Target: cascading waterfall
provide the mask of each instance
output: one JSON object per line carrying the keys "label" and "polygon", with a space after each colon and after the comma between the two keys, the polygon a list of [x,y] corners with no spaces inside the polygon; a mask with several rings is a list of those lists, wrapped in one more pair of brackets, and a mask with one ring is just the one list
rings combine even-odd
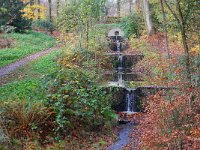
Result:
{"label": "cascading waterfall", "polygon": [[119,140],[108,148],[108,150],[120,150],[128,143],[129,137],[129,133],[131,132],[132,128],[132,124],[130,123],[132,115],[133,114],[137,111],[137,107],[136,98],[135,93],[136,95],[136,89],[134,89],[126,88],[125,82],[124,81],[127,70],[125,60],[126,62],[126,56],[121,53],[121,44],[119,38],[119,33],[117,30],[115,33],[115,43],[114,41],[115,46],[113,47],[117,48],[114,50],[116,51],[118,64],[116,68],[117,77],[118,81],[116,82],[111,82],[110,86],[111,85],[119,87],[123,87],[123,91],[121,90],[119,91],[120,97],[120,101],[119,99],[120,106],[119,111],[123,113],[122,114],[121,117],[119,114],[119,122],[125,124],[123,123],[127,123],[126,126],[124,126],[123,130],[120,131],[119,136]]}
{"label": "cascading waterfall", "polygon": [[117,35],[115,39],[116,43],[116,48],[117,52],[120,52],[121,50],[121,44],[118,38],[119,38]]}
{"label": "cascading waterfall", "polygon": [[[125,89],[125,84],[124,80],[126,73],[127,69],[125,64],[126,56],[122,53],[121,52],[121,40],[120,42],[121,37],[118,32],[115,32],[115,36],[114,41],[115,46],[113,46],[117,48],[115,50],[117,53],[117,68],[116,66],[117,81],[109,82],[109,85],[111,86],[124,87]],[[136,110],[135,89],[126,89],[126,92],[124,96],[124,103],[122,111],[124,111],[128,113],[132,112],[136,112]]]}
{"label": "cascading waterfall", "polygon": [[119,40],[117,40],[116,43],[117,52],[120,52],[121,51],[121,47],[120,49],[121,45]]}
{"label": "cascading waterfall", "polygon": [[[136,90],[132,89],[127,89],[126,98],[126,104],[127,102],[126,110],[128,113],[133,112],[137,111],[135,109],[135,95],[134,91]],[[121,54],[119,54],[118,57],[118,64],[117,71],[118,79],[118,83],[121,83],[122,85],[123,81],[123,73],[124,67],[125,67],[123,63],[124,63],[124,56]],[[120,45],[118,48],[118,42],[116,42],[117,50],[118,51],[120,51]],[[117,38],[116,36],[116,40],[118,41]]]}
{"label": "cascading waterfall", "polygon": [[121,55],[118,55],[118,62],[119,62],[117,70],[119,71],[117,72],[122,72],[123,67],[124,69],[123,62],[123,55],[119,54]]}
{"label": "cascading waterfall", "polygon": [[122,73],[118,73],[118,82],[122,83],[123,81],[123,74]]}
{"label": "cascading waterfall", "polygon": [[136,112],[136,108],[135,95],[135,90],[133,89],[127,89],[126,99],[127,105],[126,111],[129,113],[132,112]]}

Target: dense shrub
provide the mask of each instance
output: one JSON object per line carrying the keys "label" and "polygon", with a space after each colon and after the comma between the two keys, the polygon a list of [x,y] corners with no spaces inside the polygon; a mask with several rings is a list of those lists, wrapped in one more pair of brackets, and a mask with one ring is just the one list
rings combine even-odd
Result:
{"label": "dense shrub", "polygon": [[128,38],[133,35],[133,36],[138,37],[139,37],[141,33],[140,34],[141,23],[140,25],[141,21],[140,22],[141,18],[135,13],[132,14],[122,19],[120,23],[120,27],[122,28],[125,33],[126,37],[128,37]]}
{"label": "dense shrub", "polygon": [[11,33],[15,31],[16,27],[7,25],[8,26],[1,26],[0,28],[0,32],[9,33]]}
{"label": "dense shrub", "polygon": [[4,25],[8,26],[6,25],[12,26],[16,28],[15,31],[20,32],[24,31],[24,30],[29,28],[30,26],[30,20],[23,18],[23,14],[25,14],[21,11],[26,5],[20,0],[1,0],[0,3],[0,26]]}
{"label": "dense shrub", "polygon": [[54,30],[54,26],[52,22],[45,20],[36,20],[32,22],[32,28],[36,30],[49,31],[53,31]]}
{"label": "dense shrub", "polygon": [[[192,86],[194,86],[195,88],[195,86],[199,87],[200,85],[200,78],[199,74],[200,62],[200,55],[192,54],[190,56],[190,68],[191,76]],[[178,63],[175,63],[177,64],[173,66],[174,71],[181,80],[184,81],[184,79],[187,77],[187,70],[185,68],[186,61],[185,56],[181,55],[178,59]],[[187,84],[188,87],[189,85],[187,83],[185,84]],[[185,80],[185,82],[187,82],[187,80]]]}
{"label": "dense shrub", "polygon": [[33,102],[35,103],[28,102],[24,100],[9,100],[11,101],[7,101],[1,102],[0,107],[0,118],[2,118],[2,120],[8,132],[8,136],[11,137],[11,141],[15,139],[20,140],[28,139],[32,139],[32,141],[35,137],[39,137],[42,142],[44,141],[46,136],[50,134],[53,126],[53,121],[50,120],[53,116],[53,112],[48,108],[43,106],[43,104],[39,102]]}
{"label": "dense shrub", "polygon": [[56,114],[56,122],[58,126],[56,130],[59,134],[59,130],[63,134],[69,133],[69,129],[75,129],[84,127],[86,130],[97,129],[102,126],[109,120],[113,117],[113,113],[112,113],[110,105],[109,98],[105,91],[100,88],[95,79],[90,77],[89,73],[85,71],[77,69],[62,69],[48,76],[47,79],[48,80],[47,85],[49,92],[48,98],[46,101],[46,105],[54,110]]}

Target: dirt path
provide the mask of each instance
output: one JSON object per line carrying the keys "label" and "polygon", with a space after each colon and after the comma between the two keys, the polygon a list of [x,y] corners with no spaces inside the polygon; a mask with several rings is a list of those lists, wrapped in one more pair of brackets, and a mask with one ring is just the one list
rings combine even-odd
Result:
{"label": "dirt path", "polygon": [[54,46],[54,47],[41,51],[31,55],[27,56],[26,57],[19,60],[4,67],[0,68],[0,78],[1,78],[9,74],[14,71],[20,67],[25,65],[30,62],[39,58],[42,56],[43,56],[50,53],[51,52],[59,48],[58,46]]}

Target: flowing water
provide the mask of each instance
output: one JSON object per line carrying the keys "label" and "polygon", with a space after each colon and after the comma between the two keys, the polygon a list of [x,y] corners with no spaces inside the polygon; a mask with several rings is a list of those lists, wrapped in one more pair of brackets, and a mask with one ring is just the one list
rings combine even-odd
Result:
{"label": "flowing water", "polygon": [[118,141],[109,147],[108,150],[121,150],[129,141],[130,140],[128,134],[129,136],[129,134],[133,129],[134,125],[133,123],[130,123],[126,124],[120,132],[119,134]]}
{"label": "flowing water", "polygon": [[121,44],[119,40],[116,40],[116,44],[117,52],[118,52],[122,51],[120,50],[121,48]]}
{"label": "flowing water", "polygon": [[134,112],[136,112],[136,103],[135,94],[135,90],[133,89],[127,89],[126,99],[127,103],[127,107],[126,111],[129,113]]}
{"label": "flowing water", "polygon": [[[113,144],[107,149],[110,150],[120,150],[128,143],[130,139],[128,134],[134,130],[134,124],[130,122],[130,123],[127,124],[123,126],[122,130],[119,133],[118,141],[115,141],[117,142]],[[132,89],[126,88],[126,93],[124,101],[125,104],[126,102],[126,108],[124,111],[125,113],[130,114],[136,112],[136,104],[135,89]],[[120,54],[118,54],[118,65],[116,69],[117,71],[118,81],[116,82],[110,82],[110,85],[114,85],[119,87],[121,86],[125,87],[125,86],[123,78],[123,71],[126,69],[124,63],[124,55]],[[117,36],[116,37],[116,44],[117,52],[120,53],[121,51],[121,46]]]}

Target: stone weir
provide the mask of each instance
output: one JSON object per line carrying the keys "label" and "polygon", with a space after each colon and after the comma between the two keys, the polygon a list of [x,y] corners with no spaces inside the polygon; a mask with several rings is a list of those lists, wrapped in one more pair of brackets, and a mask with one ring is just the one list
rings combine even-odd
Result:
{"label": "stone weir", "polygon": [[118,80],[129,81],[142,81],[142,79],[139,73],[138,73],[133,69],[135,64],[144,58],[144,55],[140,54],[127,54],[129,55],[122,53],[118,53],[114,52],[116,53],[107,53],[107,54],[110,58],[111,63],[112,61],[113,67],[114,69],[110,71],[106,71],[104,74],[103,78],[108,81],[115,82],[120,81]]}
{"label": "stone weir", "polygon": [[117,64],[118,66],[120,62],[119,61],[119,56],[123,57],[123,64],[124,66],[122,67],[127,68],[131,68],[144,58],[144,55],[142,54],[132,54],[118,53],[114,52],[116,53],[107,53],[107,55],[111,58],[111,62],[112,61],[115,68],[117,68]]}
{"label": "stone weir", "polygon": [[143,104],[148,96],[156,94],[159,91],[164,91],[163,94],[171,89],[167,87],[157,86],[149,86],[139,87],[132,89],[131,89],[124,87],[116,87],[118,86],[113,87],[109,86],[111,87],[106,87],[106,91],[110,93],[114,93],[112,95],[112,109],[118,112],[121,112],[127,110],[128,101],[127,100],[127,93],[131,91],[132,95],[134,95],[135,102],[134,103],[135,110],[136,112],[141,111],[143,111]]}
{"label": "stone weir", "polygon": [[118,28],[114,29],[112,29],[108,34],[112,52],[106,54],[110,57],[110,61],[112,61],[113,67],[113,69],[104,73],[103,78],[107,80],[108,82],[106,89],[108,92],[113,94],[112,105],[113,110],[117,111],[118,112],[122,112],[133,113],[143,109],[141,104],[145,98],[144,97],[148,96],[155,93],[160,90],[166,89],[168,88],[162,87],[158,87],[154,86],[144,87],[128,88],[125,83],[129,81],[142,81],[142,77],[141,74],[137,73],[134,68],[136,64],[144,58],[144,54],[129,54],[127,53],[125,48],[124,43],[127,43],[124,38],[124,34],[122,30]]}
{"label": "stone weir", "polygon": [[104,80],[114,82],[118,82],[120,79],[121,77],[121,80],[126,81],[143,81],[143,80],[140,74],[136,73],[131,71],[132,72],[123,72],[120,74],[116,71],[111,71],[109,72],[105,72],[103,76]]}
{"label": "stone weir", "polygon": [[108,34],[109,39],[110,37],[110,47],[113,52],[111,53],[107,53],[113,65],[113,70],[105,72],[103,78],[108,80],[108,91],[113,88],[117,88],[117,90],[115,91],[110,91],[110,93],[114,93],[113,96],[113,103],[112,105],[114,110],[118,111],[122,112],[121,111],[129,113],[133,113],[138,111],[137,104],[137,102],[135,94],[135,89],[130,89],[125,87],[124,81],[140,81],[142,80],[139,74],[137,74],[134,70],[134,65],[138,62],[143,59],[144,56],[141,54],[125,54],[127,43],[124,38],[124,33],[120,28],[112,29]]}

